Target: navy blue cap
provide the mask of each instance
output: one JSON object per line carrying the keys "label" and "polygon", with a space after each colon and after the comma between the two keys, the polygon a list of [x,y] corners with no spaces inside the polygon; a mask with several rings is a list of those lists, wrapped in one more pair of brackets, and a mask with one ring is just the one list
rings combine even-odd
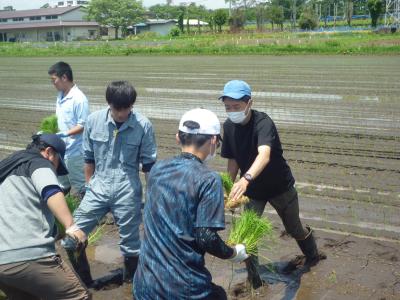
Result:
{"label": "navy blue cap", "polygon": [[41,134],[40,136],[40,140],[55,150],[55,151],[59,156],[59,165],[56,171],[57,171],[57,175],[61,176],[69,174],[67,168],[65,164],[64,158],[66,147],[65,142],[59,137],[55,134]]}

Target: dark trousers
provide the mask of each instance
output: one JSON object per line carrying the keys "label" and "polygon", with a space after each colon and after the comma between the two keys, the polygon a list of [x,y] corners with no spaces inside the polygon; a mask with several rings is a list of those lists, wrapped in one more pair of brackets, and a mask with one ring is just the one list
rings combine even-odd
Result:
{"label": "dark trousers", "polygon": [[299,215],[299,210],[298,195],[296,190],[294,186],[287,191],[281,194],[271,198],[267,199],[250,199],[250,202],[246,204],[245,208],[254,210],[260,217],[263,213],[268,201],[276,211],[281,219],[284,226],[288,234],[292,236],[295,240],[304,240],[308,233],[308,230],[304,228],[301,222]]}

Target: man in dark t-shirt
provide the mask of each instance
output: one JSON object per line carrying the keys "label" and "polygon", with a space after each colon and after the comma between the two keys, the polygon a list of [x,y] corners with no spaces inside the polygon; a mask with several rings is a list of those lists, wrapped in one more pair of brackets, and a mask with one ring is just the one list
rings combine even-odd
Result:
{"label": "man in dark t-shirt", "polygon": [[230,196],[234,201],[244,194],[250,198],[250,202],[246,205],[246,209],[253,209],[261,216],[268,201],[273,206],[279,215],[288,234],[295,238],[304,256],[295,258],[285,267],[284,272],[288,273],[301,266],[309,267],[318,263],[320,257],[311,228],[302,226],[299,216],[298,194],[294,186],[295,181],[290,168],[283,156],[283,152],[277,129],[271,118],[266,114],[252,109],[251,88],[246,82],[239,80],[232,80],[225,85],[223,94],[219,99],[223,100],[228,117],[223,126],[224,133],[221,156],[228,159],[228,172],[234,181],[240,169],[240,179],[233,185]]}
{"label": "man in dark t-shirt", "polygon": [[220,124],[216,115],[207,109],[193,109],[184,114],[180,122],[176,138],[182,147],[182,153],[175,157],[157,162],[151,170],[148,178],[144,216],[144,237],[141,245],[139,265],[135,274],[133,288],[135,299],[140,300],[162,299],[169,300],[179,299],[184,300],[223,300],[228,298],[223,288],[213,284],[210,272],[206,269],[204,257],[206,252],[222,259],[229,259],[233,262],[240,262],[248,258],[244,245],[238,244],[233,247],[228,246],[219,236],[217,232],[225,228],[223,190],[220,176],[208,168],[204,161],[214,157],[219,144],[220,134]]}

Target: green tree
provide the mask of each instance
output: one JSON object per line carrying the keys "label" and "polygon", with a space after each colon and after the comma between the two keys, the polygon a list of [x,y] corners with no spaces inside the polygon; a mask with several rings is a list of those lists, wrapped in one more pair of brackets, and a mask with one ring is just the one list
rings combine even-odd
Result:
{"label": "green tree", "polygon": [[228,18],[228,14],[226,10],[224,9],[217,9],[214,13],[214,21],[215,23],[218,27],[218,32],[222,32],[222,26],[227,22]]}
{"label": "green tree", "polygon": [[178,18],[178,27],[180,30],[182,34],[184,31],[184,10],[181,10],[181,11]]}
{"label": "green tree", "polygon": [[143,19],[144,10],[141,1],[133,0],[91,0],[87,8],[87,19],[94,20],[103,26],[107,26],[112,25],[115,29],[115,38],[118,39],[118,32],[121,28],[123,36],[127,31],[127,27],[136,23]]}
{"label": "green tree", "polygon": [[378,20],[380,15],[383,11],[383,6],[384,8],[383,2],[380,0],[368,0],[367,4],[369,12],[370,12],[371,20],[371,26],[375,28],[377,25]]}
{"label": "green tree", "polygon": [[303,29],[307,30],[311,30],[315,29],[318,25],[318,19],[312,6],[305,6],[300,16],[299,23],[300,28]]}
{"label": "green tree", "polygon": [[272,27],[273,30],[274,28],[274,24],[280,25],[281,29],[282,30],[283,30],[284,14],[284,10],[282,6],[272,5],[267,8],[266,16],[271,23]]}
{"label": "green tree", "polygon": [[244,26],[246,20],[244,11],[241,9],[236,9],[234,10],[233,10],[231,15],[229,19],[230,30],[234,32],[240,31]]}

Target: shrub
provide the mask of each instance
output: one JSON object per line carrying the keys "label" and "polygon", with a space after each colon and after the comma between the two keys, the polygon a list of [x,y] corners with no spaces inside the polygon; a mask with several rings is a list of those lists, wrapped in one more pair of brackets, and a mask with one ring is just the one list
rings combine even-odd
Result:
{"label": "shrub", "polygon": [[179,28],[177,27],[175,27],[171,29],[169,33],[169,36],[173,37],[177,37],[179,36],[181,32]]}

